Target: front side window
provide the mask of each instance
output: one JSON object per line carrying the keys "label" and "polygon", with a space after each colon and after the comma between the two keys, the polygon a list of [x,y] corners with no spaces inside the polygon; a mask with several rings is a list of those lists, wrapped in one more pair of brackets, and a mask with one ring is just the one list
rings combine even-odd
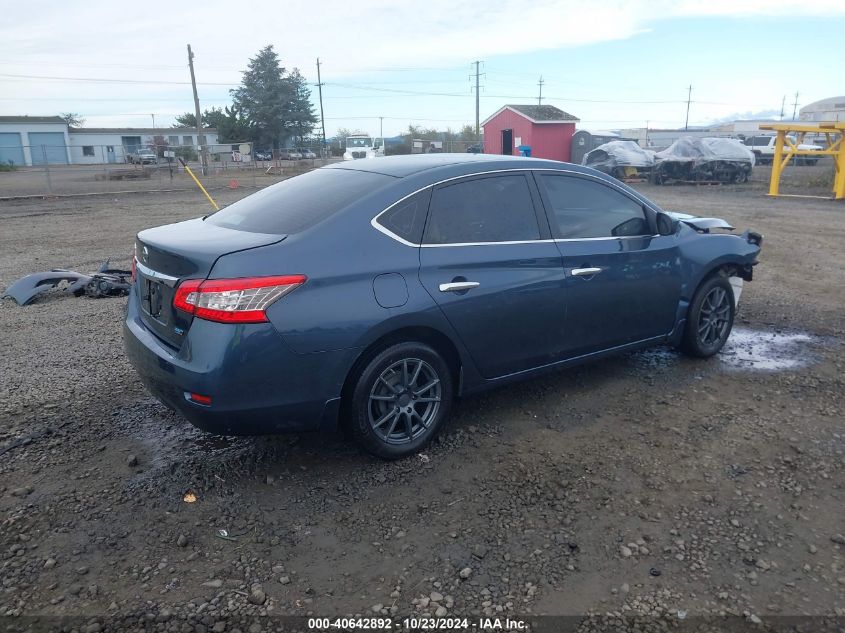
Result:
{"label": "front side window", "polygon": [[578,177],[551,175],[541,175],[541,181],[545,188],[551,208],[550,220],[555,238],[562,239],[579,239],[638,236],[651,234],[642,204],[604,184]]}
{"label": "front side window", "polygon": [[537,240],[541,237],[526,176],[521,174],[479,178],[441,187],[435,190],[432,196],[428,221],[426,225],[424,244],[446,244]]}

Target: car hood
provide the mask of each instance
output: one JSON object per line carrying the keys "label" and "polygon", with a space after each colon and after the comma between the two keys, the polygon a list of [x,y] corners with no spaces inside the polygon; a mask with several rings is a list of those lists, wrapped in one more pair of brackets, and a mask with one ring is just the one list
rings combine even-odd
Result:
{"label": "car hood", "polygon": [[666,214],[673,218],[686,224],[699,231],[707,231],[711,229],[719,229],[734,230],[734,227],[725,220],[720,218],[706,217],[700,217],[678,212],[665,211]]}

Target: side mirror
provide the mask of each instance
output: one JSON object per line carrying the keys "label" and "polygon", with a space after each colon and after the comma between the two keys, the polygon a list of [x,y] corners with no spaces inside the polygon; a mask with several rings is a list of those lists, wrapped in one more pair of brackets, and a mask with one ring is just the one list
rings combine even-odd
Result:
{"label": "side mirror", "polygon": [[678,229],[678,221],[665,213],[659,212],[657,215],[656,219],[658,234],[664,236],[674,235]]}

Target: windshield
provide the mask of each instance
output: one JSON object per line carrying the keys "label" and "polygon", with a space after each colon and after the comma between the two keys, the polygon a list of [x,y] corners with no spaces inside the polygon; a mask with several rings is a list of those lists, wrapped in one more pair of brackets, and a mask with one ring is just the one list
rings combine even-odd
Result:
{"label": "windshield", "polygon": [[372,139],[368,137],[366,138],[348,138],[346,143],[348,149],[353,147],[357,148],[372,147]]}

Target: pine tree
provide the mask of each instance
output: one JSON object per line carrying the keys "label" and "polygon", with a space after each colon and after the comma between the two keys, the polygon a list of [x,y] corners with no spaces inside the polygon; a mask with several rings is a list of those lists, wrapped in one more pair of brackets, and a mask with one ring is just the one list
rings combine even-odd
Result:
{"label": "pine tree", "polygon": [[248,125],[251,139],[263,147],[278,148],[292,136],[301,137],[310,132],[317,120],[310,99],[310,91],[305,80],[296,68],[287,74],[271,44],[259,51],[255,58],[250,59],[247,69],[244,73],[240,87],[231,91],[233,99],[233,108]]}

